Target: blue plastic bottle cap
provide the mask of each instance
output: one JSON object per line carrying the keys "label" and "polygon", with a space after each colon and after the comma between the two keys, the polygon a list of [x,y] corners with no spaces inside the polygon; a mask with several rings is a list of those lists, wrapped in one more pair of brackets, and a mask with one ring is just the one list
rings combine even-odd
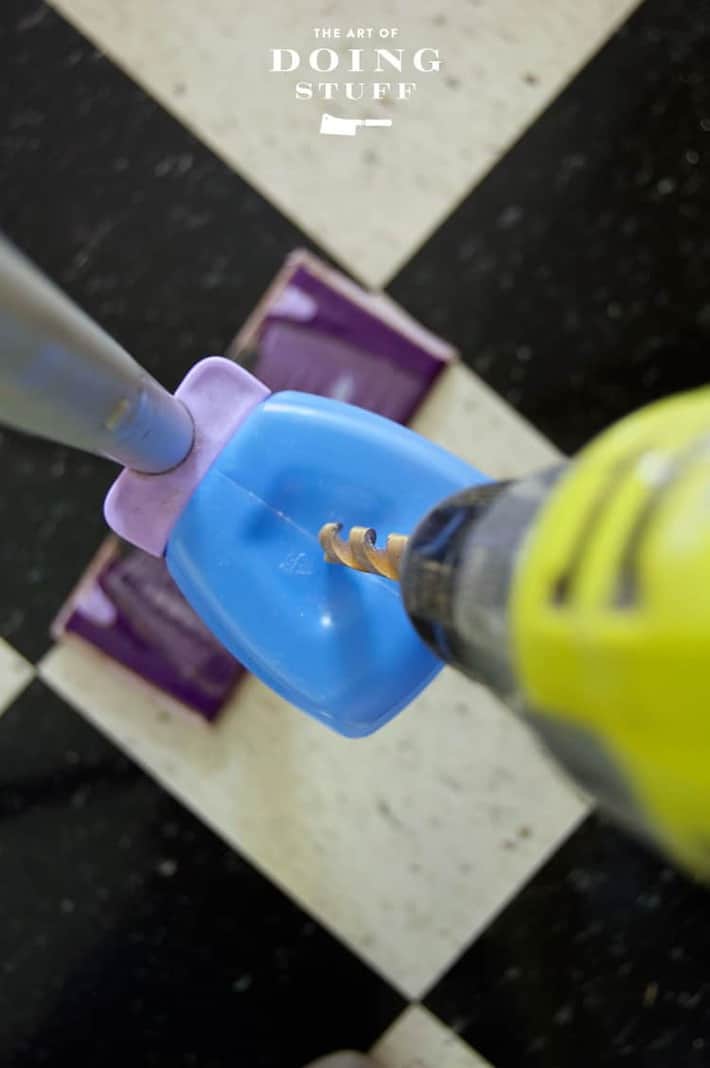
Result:
{"label": "blue plastic bottle cap", "polygon": [[428,510],[445,497],[465,487],[487,481],[478,471],[406,428],[364,410],[309,394],[282,392],[258,405],[213,462],[173,528],[166,554],[168,569],[186,597],[221,641],[245,666],[281,695],[342,734],[356,737],[374,732],[412,700],[442,667],[421,641],[405,613],[395,581],[356,572],[325,562],[317,536],[322,525],[330,521],[375,527],[381,537],[391,532],[408,534]]}

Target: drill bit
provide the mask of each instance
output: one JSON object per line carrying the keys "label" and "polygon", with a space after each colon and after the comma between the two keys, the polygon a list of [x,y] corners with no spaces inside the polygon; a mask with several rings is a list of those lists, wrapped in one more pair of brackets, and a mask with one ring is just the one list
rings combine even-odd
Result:
{"label": "drill bit", "polygon": [[400,561],[407,544],[407,536],[399,534],[390,534],[387,539],[385,548],[376,548],[376,532],[370,528],[359,526],[352,527],[346,540],[339,535],[343,524],[332,522],[324,524],[319,533],[319,540],[327,562],[338,563],[355,570],[376,574],[395,580],[399,580]]}

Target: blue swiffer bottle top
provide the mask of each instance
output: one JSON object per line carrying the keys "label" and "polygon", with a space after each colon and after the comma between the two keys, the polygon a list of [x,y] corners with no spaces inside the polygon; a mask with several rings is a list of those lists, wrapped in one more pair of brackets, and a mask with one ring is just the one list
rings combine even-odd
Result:
{"label": "blue swiffer bottle top", "polygon": [[167,566],[184,595],[220,640],[244,665],[282,696],[342,734],[354,737],[369,734],[389,720],[422,690],[442,666],[420,640],[406,616],[396,582],[326,563],[317,537],[321,526],[329,521],[374,527],[381,536],[391,532],[408,534],[431,507],[451,493],[486,480],[478,471],[410,430],[364,410],[331,399],[285,391],[258,403],[213,461],[173,526],[166,549]]}

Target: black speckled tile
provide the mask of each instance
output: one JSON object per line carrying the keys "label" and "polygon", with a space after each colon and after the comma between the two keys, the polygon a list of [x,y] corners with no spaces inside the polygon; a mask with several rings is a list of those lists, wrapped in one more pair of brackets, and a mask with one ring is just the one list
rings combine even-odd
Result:
{"label": "black speckled tile", "polygon": [[91,1061],[104,1066],[171,1065],[204,1068],[298,1068],[311,1058],[344,1045],[367,1049],[402,1009],[401,998],[257,871],[211,833],[40,682],[35,682],[0,720],[0,1063],[5,1068],[43,1064],[68,1068]]}
{"label": "black speckled tile", "polygon": [[471,1043],[498,1068],[594,1068],[613,1066],[630,1068],[704,1068],[710,1061],[710,894],[678,874],[620,832],[592,817],[585,822],[452,968],[425,1000],[428,1007]]}
{"label": "black speckled tile", "polygon": [[[310,245],[300,232],[52,10],[34,0],[4,0],[0,8],[0,227],[92,316],[171,389],[200,356],[224,350],[291,248]],[[2,596],[0,634],[33,660],[47,648],[50,619],[94,548],[102,527],[100,504],[114,473],[110,465],[5,432],[0,443],[0,504]]]}
{"label": "black speckled tile", "polygon": [[422,320],[460,346],[469,365],[564,450],[574,450],[615,418],[653,398],[706,382],[710,316],[710,8],[704,0],[647,0],[391,283],[388,291]]}

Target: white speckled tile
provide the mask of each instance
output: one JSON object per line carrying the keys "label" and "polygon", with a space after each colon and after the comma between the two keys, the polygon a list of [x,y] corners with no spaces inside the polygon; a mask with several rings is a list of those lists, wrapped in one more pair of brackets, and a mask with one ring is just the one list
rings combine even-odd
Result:
{"label": "white speckled tile", "polygon": [[413,429],[467,460],[483,472],[496,479],[520,476],[560,461],[560,452],[464,364],[457,362],[445,370],[412,421]]}
{"label": "white speckled tile", "polygon": [[419,1006],[410,1006],[395,1022],[371,1051],[379,1068],[490,1068],[489,1063],[485,1061],[427,1010]]}
{"label": "white speckled tile", "polygon": [[[637,5],[638,0],[430,0],[297,0],[288,4],[247,3],[235,0],[52,0],[53,5],[161,102],[325,248],[369,284],[383,284],[517,138],[612,31]],[[294,89],[298,80],[372,81],[373,74],[269,73],[270,49],[289,46],[305,57],[315,46],[374,47],[375,41],[316,42],[312,29],[319,26],[399,27],[398,40],[378,43],[406,49],[403,73],[391,80],[416,80],[417,88],[409,100],[388,103],[297,100]],[[326,137],[317,132],[323,110],[342,116],[392,117],[390,129],[360,129],[355,137]],[[439,48],[440,72],[411,72],[411,56],[418,48]]]}
{"label": "white speckled tile", "polygon": [[141,688],[108,672],[96,653],[69,644],[50,651],[40,667],[42,677],[208,823],[411,998],[421,996],[584,813],[584,805],[542,757],[524,729],[486,693],[448,670],[395,722],[371,739],[355,742],[338,737],[283,702],[252,677],[247,680],[216,728],[210,729],[160,709]]}
{"label": "white speckled tile", "polygon": [[7,642],[0,638],[0,714],[4,711],[21,690],[29,683],[35,673],[31,664],[27,661]]}

